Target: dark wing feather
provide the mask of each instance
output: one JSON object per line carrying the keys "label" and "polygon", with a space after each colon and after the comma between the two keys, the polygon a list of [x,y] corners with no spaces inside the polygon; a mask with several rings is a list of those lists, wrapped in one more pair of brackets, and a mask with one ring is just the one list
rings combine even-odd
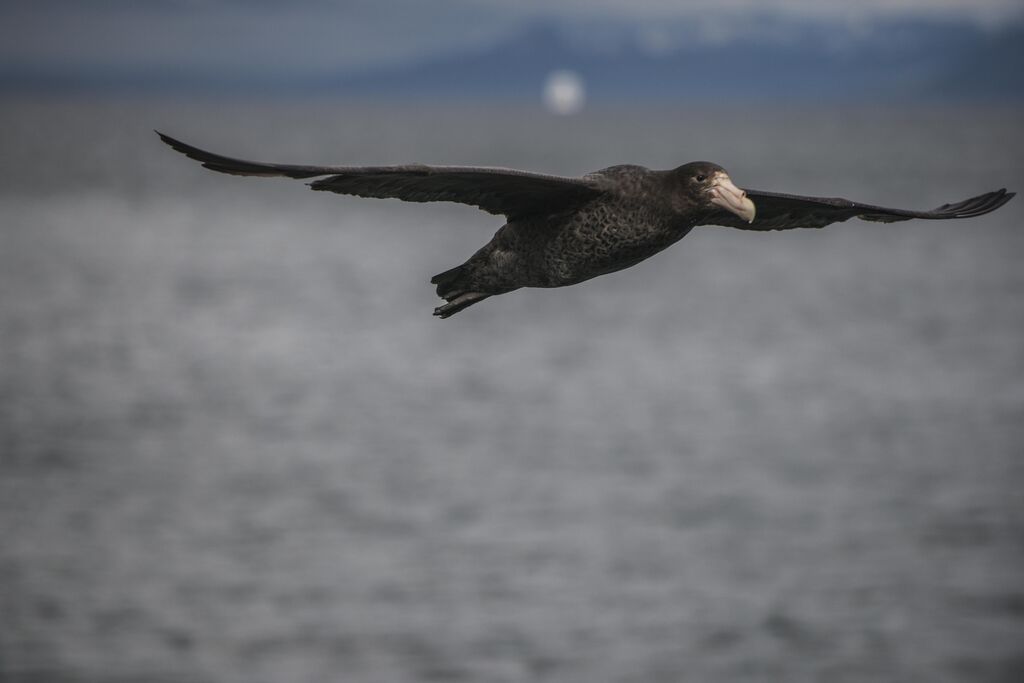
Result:
{"label": "dark wing feather", "polygon": [[919,211],[888,208],[860,203],[840,198],[817,198],[750,190],[745,191],[756,207],[756,218],[750,225],[727,211],[717,211],[701,223],[723,225],[750,230],[783,230],[797,228],[820,228],[835,222],[842,222],[854,217],[869,221],[882,222],[898,222],[916,218],[927,219],[949,219],[975,217],[993,211],[1008,202],[1015,194],[1002,189],[952,204],[946,204],[929,211]]}
{"label": "dark wing feather", "polygon": [[311,189],[368,197],[390,197],[412,202],[448,201],[471,205],[493,214],[502,214],[512,219],[533,214],[553,213],[577,207],[603,194],[602,190],[583,179],[538,174],[509,169],[481,167],[445,167],[413,165],[409,166],[349,169],[311,183]]}
{"label": "dark wing feather", "polygon": [[313,189],[373,198],[393,198],[415,202],[450,201],[474,206],[493,214],[503,214],[511,219],[537,213],[549,213],[578,206],[602,194],[602,190],[586,179],[539,174],[509,169],[481,167],[443,167],[418,164],[394,166],[340,167],[273,164],[236,159],[208,152],[174,139],[156,131],[162,141],[183,154],[202,163],[205,168],[228,174],[255,176],[281,176],[300,179],[327,176],[309,184]]}

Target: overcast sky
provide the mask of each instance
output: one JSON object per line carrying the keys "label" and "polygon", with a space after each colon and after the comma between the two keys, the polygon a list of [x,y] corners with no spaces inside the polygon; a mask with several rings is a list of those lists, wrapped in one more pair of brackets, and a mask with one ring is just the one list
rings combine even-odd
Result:
{"label": "overcast sky", "polygon": [[602,23],[618,23],[641,30],[674,24],[721,29],[731,21],[750,24],[750,14],[771,15],[788,20],[831,19],[853,26],[869,26],[872,21],[900,16],[958,20],[994,27],[1023,16],[1022,0],[673,0],[399,0],[5,0],[0,3],[0,58],[5,69],[58,69],[74,66],[119,69],[166,67],[220,70],[257,69],[265,73],[323,70],[330,72],[408,60],[483,46],[511,35],[530,22],[555,19],[579,30]]}

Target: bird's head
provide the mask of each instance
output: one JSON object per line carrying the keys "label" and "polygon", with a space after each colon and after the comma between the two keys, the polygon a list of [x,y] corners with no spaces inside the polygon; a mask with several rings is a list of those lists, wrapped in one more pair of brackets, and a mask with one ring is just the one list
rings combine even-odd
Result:
{"label": "bird's head", "polygon": [[710,162],[699,161],[688,163],[671,171],[671,178],[676,187],[676,193],[686,210],[722,208],[738,216],[749,224],[754,221],[756,210],[754,203],[746,196],[746,192],[736,186],[723,167]]}

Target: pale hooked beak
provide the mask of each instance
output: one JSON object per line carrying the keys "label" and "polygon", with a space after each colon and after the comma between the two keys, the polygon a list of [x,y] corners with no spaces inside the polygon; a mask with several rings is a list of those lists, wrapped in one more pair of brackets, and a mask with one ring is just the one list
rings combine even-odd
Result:
{"label": "pale hooked beak", "polygon": [[752,223],[756,213],[756,208],[753,202],[746,196],[746,192],[735,186],[727,174],[720,172],[713,177],[711,187],[708,191],[711,198],[710,202],[735,214],[748,223]]}

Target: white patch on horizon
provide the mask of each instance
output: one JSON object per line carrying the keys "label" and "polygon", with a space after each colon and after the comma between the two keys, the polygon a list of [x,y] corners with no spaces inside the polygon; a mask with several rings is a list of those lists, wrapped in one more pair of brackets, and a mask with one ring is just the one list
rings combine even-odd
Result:
{"label": "white patch on horizon", "polygon": [[582,79],[576,72],[562,69],[551,72],[545,81],[543,91],[543,101],[548,110],[558,115],[568,115],[576,113],[581,110],[585,102],[585,87]]}

